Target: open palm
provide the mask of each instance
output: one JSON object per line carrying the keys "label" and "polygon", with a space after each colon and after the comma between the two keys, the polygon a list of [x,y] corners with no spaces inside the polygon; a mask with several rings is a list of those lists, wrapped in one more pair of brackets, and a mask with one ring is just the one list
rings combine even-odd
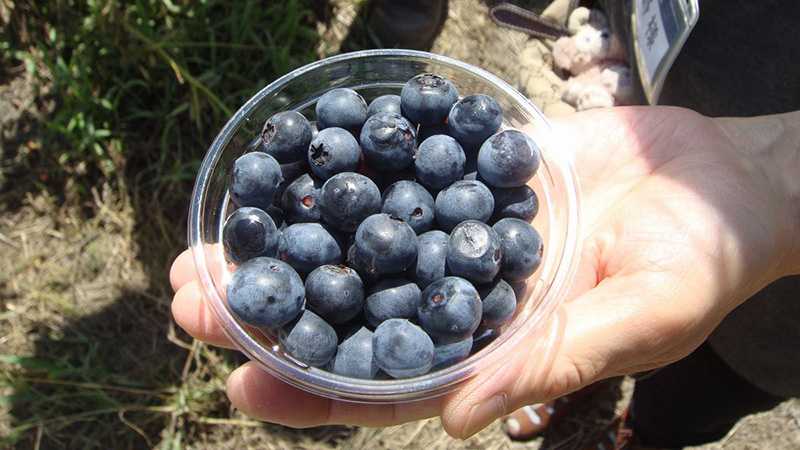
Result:
{"label": "open palm", "polygon": [[[520,406],[555,398],[603,378],[659,367],[687,355],[703,341],[725,315],[759,289],[785,273],[791,220],[784,206],[786,202],[738,140],[736,122],[715,120],[679,108],[617,108],[574,115],[554,122],[554,146],[573,155],[583,194],[582,208],[584,244],[579,271],[570,300],[561,307],[552,325],[558,336],[557,345],[543,368],[542,358],[521,349],[535,348],[534,337],[503,359],[503,365],[483,371],[447,397],[419,402],[387,406],[354,404],[317,397],[288,386],[249,363],[230,374],[227,392],[234,405],[255,418],[297,427],[339,423],[380,426],[440,415],[447,432],[456,437],[466,437]],[[172,311],[177,322],[193,336],[214,345],[231,346],[204,300],[187,251],[174,263],[171,278],[176,293]]]}

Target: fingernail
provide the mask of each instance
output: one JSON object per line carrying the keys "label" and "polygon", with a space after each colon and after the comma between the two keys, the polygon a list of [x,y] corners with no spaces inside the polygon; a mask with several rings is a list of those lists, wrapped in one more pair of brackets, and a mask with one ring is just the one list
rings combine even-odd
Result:
{"label": "fingernail", "polygon": [[517,419],[512,418],[510,418],[505,421],[505,425],[507,433],[513,436],[515,436],[519,433],[520,429],[520,424]]}
{"label": "fingernail", "polygon": [[469,414],[462,433],[463,438],[467,438],[481,430],[487,426],[496,419],[505,414],[506,410],[507,396],[505,393],[500,393],[472,407]]}

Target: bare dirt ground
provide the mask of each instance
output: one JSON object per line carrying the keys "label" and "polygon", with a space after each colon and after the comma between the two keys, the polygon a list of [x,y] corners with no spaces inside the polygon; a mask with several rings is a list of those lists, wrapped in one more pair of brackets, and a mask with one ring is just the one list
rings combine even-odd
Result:
{"label": "bare dirt ground", "polygon": [[[133,200],[125,191],[96,186],[89,205],[75,205],[56,195],[30,193],[0,200],[0,397],[0,436],[21,435],[14,448],[72,448],[329,449],[578,449],[587,438],[601,431],[625,405],[632,390],[632,380],[618,380],[544,436],[527,443],[510,442],[497,422],[465,442],[448,438],[437,418],[389,428],[323,427],[306,431],[255,422],[230,409],[224,395],[224,375],[242,360],[239,355],[202,346],[175,329],[169,317],[170,291],[165,279],[169,256],[179,249],[181,241],[160,243],[150,234],[143,235],[143,222],[171,224],[163,211],[137,218]],[[452,0],[448,18],[432,50],[484,67],[518,87],[547,113],[560,114],[570,111],[558,102],[561,80],[552,71],[548,44],[507,29],[497,28],[487,17],[485,4],[470,0]],[[724,449],[767,449],[786,450],[800,448],[800,400],[788,400],[771,411],[743,418],[724,440],[695,448],[699,450]],[[25,83],[14,79],[0,86],[4,167],[8,164],[9,146],[25,146],[24,142],[4,136],[23,136],[16,123],[31,106],[25,99]],[[339,0],[334,2],[332,23],[318,26],[323,39],[317,52],[322,56],[336,52],[358,13],[358,3]],[[63,373],[79,374],[68,386],[56,385]],[[54,418],[48,412],[56,405],[64,413]],[[87,207],[98,212],[88,219],[81,211]],[[119,392],[119,385],[140,387]],[[11,176],[0,184],[16,182]]]}

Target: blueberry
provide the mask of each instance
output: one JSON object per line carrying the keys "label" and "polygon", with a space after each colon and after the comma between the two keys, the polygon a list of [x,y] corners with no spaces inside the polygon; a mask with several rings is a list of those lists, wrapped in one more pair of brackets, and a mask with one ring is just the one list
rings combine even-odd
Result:
{"label": "blueberry", "polygon": [[266,121],[261,133],[261,138],[263,142],[263,151],[272,156],[280,163],[289,163],[303,160],[309,144],[312,139],[312,129],[307,119],[300,113],[296,111],[283,111],[275,114]]}
{"label": "blueberry", "polygon": [[500,271],[503,252],[501,238],[491,227],[481,222],[473,220],[469,220],[461,223],[452,230],[448,243],[447,266],[451,274],[465,278],[476,283],[490,283]]}
{"label": "blueberry", "polygon": [[543,251],[543,245],[542,238],[532,225],[522,220],[514,218],[506,218],[497,222],[493,227],[501,241],[503,254],[502,261],[501,275],[505,280],[518,281],[527,279],[534,273],[541,263]]}
{"label": "blueberry", "polygon": [[367,110],[367,116],[369,117],[380,112],[386,112],[390,113],[401,114],[401,109],[400,105],[401,99],[399,95],[382,95],[371,101]]}
{"label": "blueberry", "polygon": [[375,169],[391,171],[397,171],[409,167],[413,164],[414,152],[416,141],[416,135],[415,128],[408,120],[396,113],[382,112],[369,117],[361,130],[360,141],[366,161]]}
{"label": "blueberry", "polygon": [[326,181],[322,187],[320,199],[320,208],[322,219],[332,226],[342,231],[353,232],[366,217],[380,211],[381,205],[381,199],[380,192],[374,182],[365,176],[350,172],[345,172],[333,176]]}
{"label": "blueberry", "polygon": [[275,194],[282,179],[281,167],[274,158],[262,152],[251,152],[243,155],[236,159],[233,166],[230,194],[233,201],[239,207],[248,206],[257,207],[263,210],[267,209],[272,205]]}
{"label": "blueberry", "polygon": [[489,328],[496,328],[508,322],[512,317],[516,309],[517,301],[516,295],[511,285],[502,279],[498,279],[491,283],[486,285],[478,286],[478,290],[482,300],[482,326]]}
{"label": "blueberry", "polygon": [[434,222],[434,201],[432,196],[424,187],[417,183],[412,181],[398,181],[387,188],[383,196],[383,201],[382,212],[400,218],[410,225],[413,230],[417,233],[423,233],[431,228]]}
{"label": "blueberry", "polygon": [[403,220],[384,214],[375,214],[368,217],[359,225],[355,236],[353,261],[363,270],[372,274],[390,274],[401,273],[413,265],[417,256],[417,237],[412,228]]}
{"label": "blueberry", "polygon": [[308,149],[308,162],[311,169],[314,174],[324,180],[338,173],[355,171],[358,167],[361,154],[360,148],[357,141],[347,130],[336,127],[331,127],[323,130],[314,138]]}
{"label": "blueberry", "polygon": [[428,138],[420,144],[416,154],[415,169],[418,181],[433,190],[439,190],[463,178],[466,159],[464,151],[457,141],[448,135],[435,135]]}
{"label": "blueberry", "polygon": [[437,345],[434,348],[433,366],[431,370],[439,370],[461,362],[469,356],[473,345],[473,336],[468,336],[467,338],[453,343]]}
{"label": "blueberry", "polygon": [[227,288],[227,301],[232,311],[243,321],[253,326],[267,328],[274,328],[282,326],[297,317],[303,308],[304,290],[303,283],[298,274],[290,266],[279,260],[267,257],[259,257],[247,261],[236,269]]}
{"label": "blueberry", "polygon": [[526,134],[516,130],[504,130],[487,139],[480,148],[477,161],[478,171],[486,182],[495,187],[513,187],[525,185],[530,178],[534,176],[540,164],[540,150],[537,144]]}
{"label": "blueberry", "polygon": [[407,378],[422,375],[428,372],[432,366],[434,347],[430,337],[419,327],[404,319],[391,319],[382,323],[375,331],[373,335],[373,351],[377,365],[385,372],[395,378]]}
{"label": "blueberry", "polygon": [[332,234],[319,223],[298,223],[288,226],[282,233],[279,248],[280,259],[286,262],[303,275],[322,265],[342,263],[343,255],[339,244]]}
{"label": "blueberry", "polygon": [[417,313],[419,323],[437,344],[447,344],[463,340],[472,335],[478,327],[481,321],[482,309],[481,301],[478,293],[470,282],[462,278],[450,276],[434,281],[423,291],[421,301]]}
{"label": "blueberry", "polygon": [[313,222],[318,222],[321,218],[320,209],[318,204],[322,183],[308,174],[305,174],[288,185],[282,196],[281,203],[287,219],[290,223]]}
{"label": "blueberry", "polygon": [[459,141],[462,145],[472,148],[477,148],[490,136],[498,131],[503,119],[502,107],[491,97],[483,94],[477,94],[464,97],[454,104],[448,115],[447,123],[450,135]]}
{"label": "blueberry", "polygon": [[373,333],[365,327],[361,327],[358,331],[346,339],[339,345],[335,356],[331,363],[331,371],[339,375],[363,379],[374,379],[379,369],[375,361],[373,353]]}
{"label": "blueberry", "polygon": [[337,88],[328,91],[318,99],[316,106],[317,126],[320,130],[332,127],[338,127],[346,129],[355,135],[364,123],[367,117],[367,105],[363,98],[358,93],[351,89],[347,88]]}
{"label": "blueberry", "polygon": [[402,114],[412,122],[423,125],[443,124],[451,108],[458,99],[459,95],[457,88],[448,80],[435,74],[423,73],[411,78],[403,87],[401,91],[401,104]]}
{"label": "blueberry", "polygon": [[364,306],[365,316],[367,323],[374,328],[387,319],[398,318],[412,319],[416,316],[421,294],[419,287],[413,282],[400,278],[387,278],[378,282],[370,291],[370,295],[367,296]]}
{"label": "blueberry", "polygon": [[305,310],[298,320],[291,322],[280,329],[278,335],[282,350],[297,360],[310,366],[317,367],[325,366],[335,355],[337,348],[337,336],[334,329],[320,317],[309,310]]}
{"label": "blueberry", "polygon": [[228,260],[236,264],[240,264],[250,259],[261,256],[275,257],[278,247],[279,233],[274,222],[270,216],[262,210],[254,207],[244,207],[238,209],[227,218],[223,230],[223,244]]}
{"label": "blueberry", "polygon": [[442,229],[449,232],[458,224],[466,220],[477,220],[485,223],[490,219],[494,209],[494,199],[489,189],[481,181],[461,180],[455,182],[445,189],[438,193],[435,203],[435,214],[437,222]]}
{"label": "blueberry", "polygon": [[499,220],[503,218],[516,218],[529,222],[534,219],[538,211],[539,205],[538,198],[533,189],[526,185],[509,188],[491,188],[495,201],[493,220]]}
{"label": "blueberry", "polygon": [[414,276],[414,280],[422,290],[432,282],[444,277],[446,270],[446,260],[449,237],[447,234],[439,230],[433,230],[418,236],[418,254]]}
{"label": "blueberry", "polygon": [[311,130],[312,136],[312,141],[314,137],[316,137],[319,132],[319,129],[316,121],[310,121]]}
{"label": "blueberry", "polygon": [[322,265],[311,272],[306,278],[305,287],[307,306],[331,324],[342,324],[352,319],[360,313],[364,304],[364,291],[362,281],[354,269],[341,265]]}

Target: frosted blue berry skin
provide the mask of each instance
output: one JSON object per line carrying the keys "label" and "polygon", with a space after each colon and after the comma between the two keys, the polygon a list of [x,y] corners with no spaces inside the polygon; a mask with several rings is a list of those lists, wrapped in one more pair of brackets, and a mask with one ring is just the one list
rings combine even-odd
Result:
{"label": "frosted blue berry skin", "polygon": [[433,361],[434,345],[430,337],[418,326],[405,319],[389,319],[376,328],[373,335],[373,350],[376,362],[381,369],[394,378],[409,378],[425,374],[431,369]]}
{"label": "frosted blue berry skin", "polygon": [[472,335],[477,329],[480,323],[482,312],[482,305],[478,292],[470,282],[462,278],[452,276],[443,278],[432,283],[422,292],[422,297],[417,313],[419,322],[422,327],[438,345],[452,343],[463,340]]}
{"label": "frosted blue berry skin", "polygon": [[459,92],[453,83],[437,74],[423,73],[411,78],[403,87],[400,94],[402,114],[413,123],[423,125],[432,125],[443,124],[452,106],[458,100]]}
{"label": "frosted blue berry skin", "polygon": [[303,308],[304,294],[304,288],[303,283],[296,271],[287,264],[279,260],[268,257],[258,257],[248,261],[237,268],[227,288],[227,301],[233,313],[243,321],[255,327],[272,329],[282,326],[296,318]]}
{"label": "frosted blue berry skin", "polygon": [[505,188],[525,185],[536,173],[539,167],[541,159],[540,150],[538,146],[528,135],[517,130],[510,129],[499,132],[487,139],[481,146],[478,154],[477,169],[481,179],[491,186]]}

